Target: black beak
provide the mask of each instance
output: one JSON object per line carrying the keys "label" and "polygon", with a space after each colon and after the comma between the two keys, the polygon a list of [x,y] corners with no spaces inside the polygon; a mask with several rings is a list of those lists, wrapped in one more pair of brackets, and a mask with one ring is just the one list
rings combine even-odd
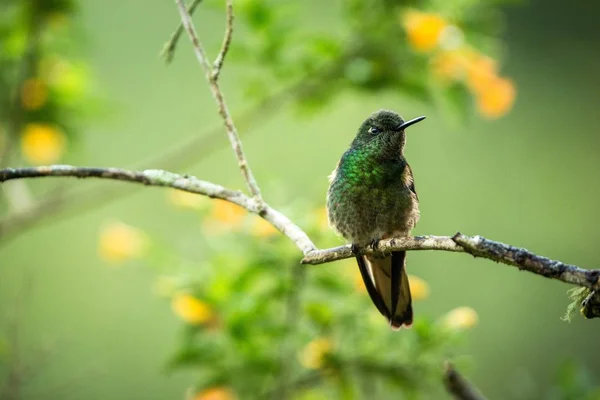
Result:
{"label": "black beak", "polygon": [[410,126],[423,120],[427,117],[424,116],[421,116],[405,122],[399,126],[398,127],[397,129],[398,131],[403,130]]}

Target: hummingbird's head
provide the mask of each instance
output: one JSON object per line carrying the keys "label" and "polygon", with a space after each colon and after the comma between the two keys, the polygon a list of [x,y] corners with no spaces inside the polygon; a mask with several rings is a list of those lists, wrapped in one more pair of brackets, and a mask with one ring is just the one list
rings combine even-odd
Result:
{"label": "hummingbird's head", "polygon": [[382,146],[390,146],[403,148],[405,141],[405,129],[410,126],[425,119],[424,115],[405,122],[400,115],[392,111],[386,110],[379,110],[367,118],[360,127],[356,137],[352,143],[352,146],[360,146],[374,141]]}

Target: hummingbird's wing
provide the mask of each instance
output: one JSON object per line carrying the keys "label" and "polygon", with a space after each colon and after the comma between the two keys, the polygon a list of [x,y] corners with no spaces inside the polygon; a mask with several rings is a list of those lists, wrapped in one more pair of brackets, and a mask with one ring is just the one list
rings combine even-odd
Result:
{"label": "hummingbird's wing", "polygon": [[409,164],[406,164],[406,166],[402,174],[402,180],[406,187],[408,187],[410,191],[414,194],[415,197],[418,201],[418,196],[416,190],[414,180],[414,176],[411,168]]}

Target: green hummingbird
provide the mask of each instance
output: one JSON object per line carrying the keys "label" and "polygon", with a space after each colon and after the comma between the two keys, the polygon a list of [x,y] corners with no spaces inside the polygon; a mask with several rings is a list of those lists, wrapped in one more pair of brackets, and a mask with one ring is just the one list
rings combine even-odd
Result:
{"label": "green hummingbird", "polygon": [[410,289],[405,267],[406,251],[395,251],[388,255],[359,255],[359,248],[371,244],[375,249],[379,240],[388,238],[408,235],[419,219],[419,204],[412,171],[403,154],[406,138],[404,129],[423,120],[424,116],[407,121],[393,111],[381,110],[374,113],[363,122],[349,148],[342,156],[336,168],[330,176],[330,184],[327,195],[327,207],[329,223],[337,232],[352,244],[362,278],[372,301],[382,315],[386,317],[393,329],[400,329],[403,325],[410,328],[413,318]]}

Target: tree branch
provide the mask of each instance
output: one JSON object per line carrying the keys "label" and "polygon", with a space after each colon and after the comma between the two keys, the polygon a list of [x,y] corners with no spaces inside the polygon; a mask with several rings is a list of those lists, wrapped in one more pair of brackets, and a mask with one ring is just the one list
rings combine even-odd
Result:
{"label": "tree branch", "polygon": [[143,184],[149,186],[156,186],[169,187],[214,198],[218,198],[239,205],[247,210],[260,216],[266,220],[282,233],[294,242],[305,255],[317,248],[305,233],[287,217],[269,206],[261,200],[249,197],[241,192],[227,189],[222,186],[187,175],[180,175],[167,171],[155,169],[140,171],[132,171],[116,168],[76,167],[67,165],[53,165],[27,168],[10,168],[0,170],[0,183],[14,179],[48,177],[68,177],[109,179]]}
{"label": "tree branch", "polygon": [[[67,177],[108,179],[139,183],[149,186],[158,186],[169,187],[228,201],[238,205],[262,217],[296,244],[304,256],[300,263],[307,264],[321,264],[337,260],[354,257],[350,245],[326,249],[317,249],[305,232],[296,225],[286,216],[269,206],[261,200],[191,176],[176,174],[168,171],[155,169],[140,171],[132,171],[114,168],[76,167],[65,165],[48,166],[24,168],[10,168],[0,170],[0,183],[16,179],[46,177]],[[432,250],[469,253],[475,257],[485,258],[543,276],[590,289],[596,291],[600,290],[600,269],[586,270],[574,265],[568,264],[537,255],[525,249],[486,239],[480,236],[468,236],[458,233],[451,237],[443,236],[425,236],[394,238],[380,241],[375,249],[370,245],[360,250],[362,254],[385,254],[392,251],[411,250]],[[590,313],[597,308],[592,307]]]}
{"label": "tree branch", "polygon": [[[239,166],[253,197],[249,197],[240,192],[227,189],[221,186],[192,177],[179,175],[168,171],[155,169],[142,171],[133,171],[115,168],[76,167],[64,165],[0,170],[0,182],[16,179],[55,176],[67,176],[83,178],[91,177],[141,183],[145,185],[170,187],[232,202],[262,217],[295,243],[303,253],[304,257],[301,262],[305,264],[318,264],[355,256],[349,245],[323,250],[317,249],[306,233],[285,216],[267,205],[262,198],[257,184],[246,161],[238,134],[228,110],[218,82],[218,75],[209,64],[188,12],[182,0],[176,0],[183,24],[192,42],[197,59],[204,69],[207,81],[226,127],[229,138],[237,157]],[[438,250],[454,252],[466,252],[476,257],[486,258],[532,272],[547,277],[584,287],[596,291],[600,289],[600,270],[585,270],[578,267],[539,256],[524,249],[489,240],[479,236],[470,237],[458,233],[452,237],[433,236],[394,238],[381,241],[375,249],[371,246],[358,250],[364,254],[377,253],[383,254],[399,250]],[[231,2],[227,1],[227,29],[221,50],[215,64],[216,72],[220,69],[231,40],[233,16]]]}
{"label": "tree branch", "polygon": [[[258,185],[251,171],[243,151],[241,142],[236,128],[230,114],[218,82],[218,74],[213,76],[213,70],[208,62],[206,54],[197,34],[190,15],[187,11],[183,0],[176,0],[179,10],[183,26],[187,32],[194,49],[194,52],[198,61],[203,68],[212,93],[218,107],[219,112],[225,124],[230,142],[238,160],[238,165],[247,184],[251,194],[256,198],[259,206],[263,202]],[[224,41],[232,40],[227,38],[227,33]],[[229,47],[225,46],[225,51]]]}
{"label": "tree branch", "polygon": [[[378,243],[377,250],[370,246],[361,249],[362,254],[386,253],[398,250],[438,250],[454,252],[464,252],[465,250],[448,236],[418,236],[416,237],[405,237],[382,240]],[[315,265],[348,258],[355,256],[351,249],[351,245],[344,245],[327,249],[317,250],[305,255],[305,257],[300,261],[304,264],[311,264]]]}
{"label": "tree branch", "polygon": [[[362,250],[363,254],[384,253],[405,250],[437,250],[455,252],[466,252],[476,257],[485,258],[508,265],[540,275],[595,290],[600,288],[600,269],[588,270],[537,255],[525,249],[490,240],[480,236],[468,236],[458,233],[451,237],[439,236],[423,236],[387,239],[379,242],[375,250],[371,245]],[[319,264],[346,258],[354,256],[350,244],[329,249],[312,251],[303,258],[301,262],[305,264]]]}
{"label": "tree branch", "polygon": [[459,373],[450,362],[446,362],[444,366],[444,383],[449,393],[457,400],[485,400],[485,398],[472,384],[459,374]]}

